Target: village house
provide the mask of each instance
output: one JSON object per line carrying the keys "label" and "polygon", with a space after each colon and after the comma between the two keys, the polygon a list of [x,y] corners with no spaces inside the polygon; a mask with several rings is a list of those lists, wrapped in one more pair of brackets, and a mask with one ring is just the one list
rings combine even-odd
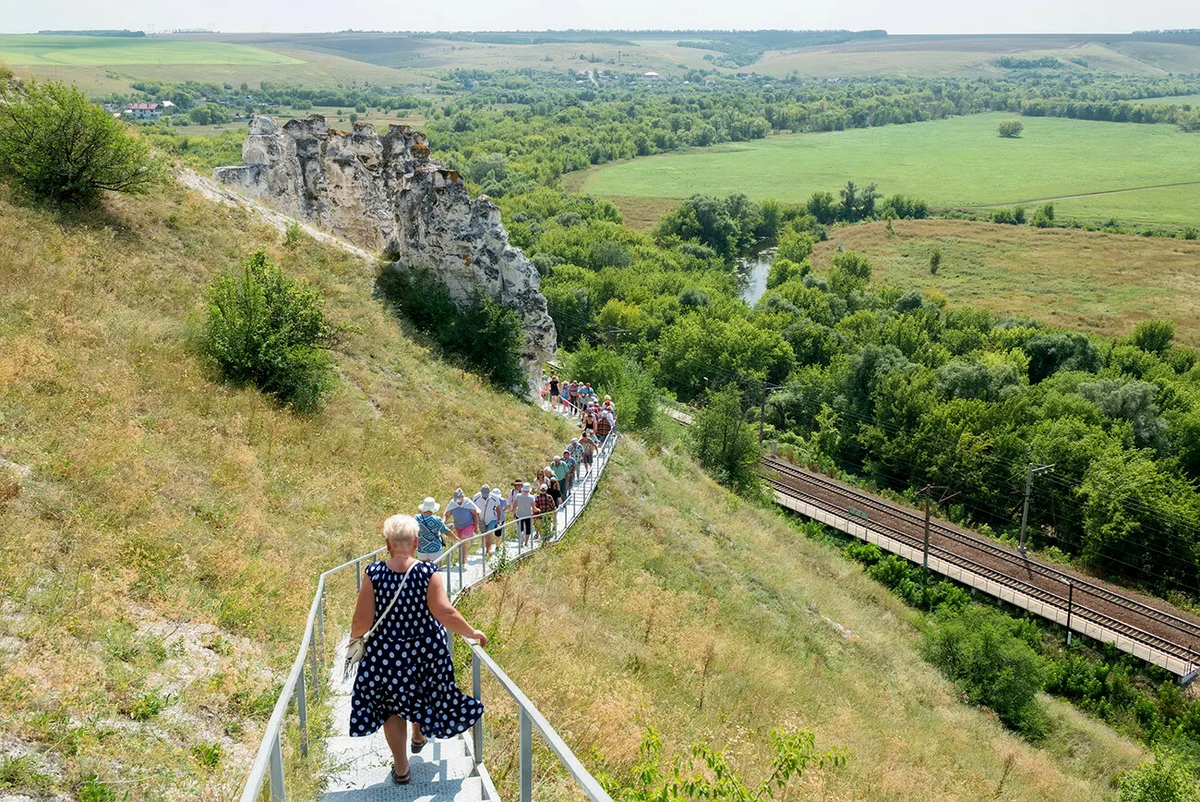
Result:
{"label": "village house", "polygon": [[124,112],[125,116],[140,119],[156,119],[162,116],[163,110],[162,106],[158,103],[154,102],[148,103],[134,103],[127,106]]}

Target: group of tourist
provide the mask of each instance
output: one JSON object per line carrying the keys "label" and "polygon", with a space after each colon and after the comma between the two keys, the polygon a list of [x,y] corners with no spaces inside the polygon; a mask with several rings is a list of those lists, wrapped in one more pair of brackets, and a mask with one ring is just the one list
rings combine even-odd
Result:
{"label": "group of tourist", "polygon": [[[410,782],[409,750],[419,754],[431,738],[449,738],[466,731],[484,714],[482,703],[457,688],[446,630],[487,645],[486,634],[470,625],[451,603],[436,561],[446,546],[446,536],[459,542],[459,560],[465,563],[464,541],[483,531],[485,561],[494,547],[494,533],[514,519],[522,545],[529,545],[536,532],[543,542],[553,534],[553,514],[568,497],[577,481],[592,471],[615,421],[609,397],[600,403],[589,385],[576,383],[559,398],[577,405],[584,431],[528,481],[516,477],[506,494],[496,485],[484,484],[472,498],[458,488],[439,517],[440,504],[432,497],[424,498],[415,516],[400,514],[389,517],[382,527],[389,558],[366,567],[351,626],[349,654],[359,654],[357,663],[347,658],[347,670],[357,665],[351,703],[350,736],[367,736],[382,728],[393,757],[389,781],[400,785]],[[561,384],[553,377],[556,392]],[[546,524],[535,528],[535,520]]]}
{"label": "group of tourist", "polygon": [[564,413],[577,415],[585,433],[590,433],[602,442],[616,426],[616,417],[615,406],[611,396],[605,395],[602,401],[589,382],[561,381],[556,373],[542,374],[541,396],[549,403],[551,409],[561,409]]}

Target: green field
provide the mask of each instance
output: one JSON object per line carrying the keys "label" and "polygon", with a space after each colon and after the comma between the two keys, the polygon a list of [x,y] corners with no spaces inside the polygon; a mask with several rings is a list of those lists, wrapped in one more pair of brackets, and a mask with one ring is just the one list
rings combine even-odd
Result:
{"label": "green field", "polygon": [[1200,94],[1193,94],[1191,95],[1178,95],[1153,98],[1149,98],[1138,101],[1140,103],[1155,105],[1188,105],[1195,106],[1200,105]]}
{"label": "green field", "polygon": [[1025,117],[1025,133],[1018,139],[1002,139],[995,133],[998,121],[1010,115],[984,114],[932,122],[828,133],[781,136],[723,147],[672,153],[593,168],[571,182],[572,186],[595,195],[678,199],[697,193],[722,195],[740,191],[755,199],[802,200],[815,190],[835,190],[848,180],[877,183],[881,192],[913,195],[935,204],[970,208],[1054,201],[1060,216],[1185,225],[1200,223],[1200,136],[1182,133],[1167,125],[1143,125]]}
{"label": "green field", "polygon": [[189,41],[170,39],[88,36],[0,35],[0,61],[15,66],[90,66],[113,65],[276,65],[299,64],[303,61],[282,54],[244,45],[204,41]]}

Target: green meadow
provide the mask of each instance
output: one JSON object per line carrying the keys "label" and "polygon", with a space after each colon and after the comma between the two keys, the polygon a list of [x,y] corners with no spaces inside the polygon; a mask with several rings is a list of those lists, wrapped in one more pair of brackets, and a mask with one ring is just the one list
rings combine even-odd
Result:
{"label": "green meadow", "polygon": [[152,65],[156,64],[185,65],[231,64],[236,65],[268,65],[301,64],[300,60],[281,54],[249,46],[219,42],[166,39],[153,37],[143,38],[88,36],[24,35],[0,35],[0,61],[13,66],[51,66]]}
{"label": "green meadow", "polygon": [[968,208],[1053,201],[1061,217],[1193,225],[1200,220],[1200,135],[1183,133],[1168,125],[1144,125],[1049,118],[1022,118],[1026,128],[1019,139],[999,138],[996,125],[1011,114],[990,113],[922,123],[824,133],[778,136],[747,143],[666,154],[593,168],[570,183],[575,187],[596,195],[677,199],[700,193],[722,195],[740,191],[755,199],[801,200],[816,190],[835,190],[849,180],[878,183],[879,191],[916,196],[935,204]]}

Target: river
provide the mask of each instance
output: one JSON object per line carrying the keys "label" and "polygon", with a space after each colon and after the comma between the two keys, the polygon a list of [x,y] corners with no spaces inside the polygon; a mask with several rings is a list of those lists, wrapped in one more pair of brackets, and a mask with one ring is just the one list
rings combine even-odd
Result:
{"label": "river", "polygon": [[752,258],[746,258],[739,261],[738,271],[739,275],[740,297],[750,305],[754,305],[766,291],[767,278],[772,260],[775,254],[775,249],[771,248],[760,252]]}

